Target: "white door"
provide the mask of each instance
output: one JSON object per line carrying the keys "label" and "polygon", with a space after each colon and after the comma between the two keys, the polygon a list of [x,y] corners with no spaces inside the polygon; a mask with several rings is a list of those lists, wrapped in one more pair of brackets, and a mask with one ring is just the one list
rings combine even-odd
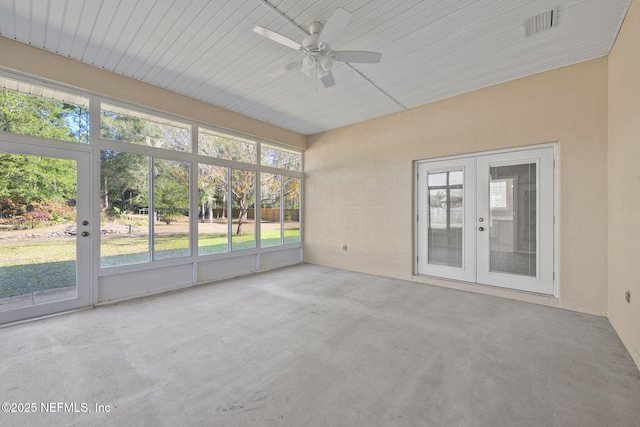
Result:
{"label": "white door", "polygon": [[504,152],[440,161],[426,162],[418,164],[417,207],[417,272],[422,274],[550,295],[554,294],[554,227],[555,178],[554,173],[554,147]]}
{"label": "white door", "polygon": [[0,238],[0,324],[36,317],[91,305],[91,228],[89,223],[91,206],[89,194],[91,184],[90,153],[82,149],[67,149],[0,141],[0,161],[5,179],[11,179],[11,184],[0,187],[0,199],[3,203]]}
{"label": "white door", "polygon": [[544,148],[492,155],[479,156],[476,163],[478,192],[477,205],[477,283],[486,284],[544,294],[554,294],[554,178],[553,167],[554,157],[553,148]]}
{"label": "white door", "polygon": [[475,162],[473,158],[451,160],[422,163],[418,166],[418,191],[417,198],[418,214],[417,218],[418,242],[418,273],[459,280],[476,282],[475,182]]}

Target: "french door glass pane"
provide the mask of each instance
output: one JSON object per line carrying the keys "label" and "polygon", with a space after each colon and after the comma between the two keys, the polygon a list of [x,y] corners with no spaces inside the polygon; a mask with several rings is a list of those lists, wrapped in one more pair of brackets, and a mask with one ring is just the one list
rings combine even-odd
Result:
{"label": "french door glass pane", "polygon": [[489,201],[490,205],[490,271],[533,277],[537,277],[537,225],[536,221],[537,205],[536,163],[490,167]]}
{"label": "french door glass pane", "polygon": [[463,180],[463,171],[458,170],[430,173],[427,178],[428,204],[428,263],[430,264],[461,268],[463,264]]}
{"label": "french door glass pane", "polygon": [[0,169],[5,172],[5,180],[0,186],[0,312],[50,302],[73,298],[77,296],[76,279],[76,213],[77,165],[76,161],[34,156],[11,154],[0,154]]}

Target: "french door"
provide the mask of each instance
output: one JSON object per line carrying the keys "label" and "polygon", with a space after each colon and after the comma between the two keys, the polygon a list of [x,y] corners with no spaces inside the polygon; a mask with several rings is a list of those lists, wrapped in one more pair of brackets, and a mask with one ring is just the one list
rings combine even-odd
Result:
{"label": "french door", "polygon": [[555,253],[554,206],[555,200],[554,147],[525,149],[437,161],[420,162],[417,166],[417,273],[421,274],[550,295],[554,294],[555,286],[554,269]]}
{"label": "french door", "polygon": [[91,183],[90,164],[91,153],[82,149],[68,149],[0,141],[0,164],[3,176],[11,183],[0,187],[1,216],[0,225],[0,324],[36,317],[91,305],[91,228],[89,223],[91,206],[89,194]]}

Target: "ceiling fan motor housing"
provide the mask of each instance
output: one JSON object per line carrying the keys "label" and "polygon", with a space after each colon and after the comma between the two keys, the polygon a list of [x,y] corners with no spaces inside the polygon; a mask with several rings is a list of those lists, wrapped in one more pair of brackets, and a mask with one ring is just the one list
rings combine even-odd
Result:
{"label": "ceiling fan motor housing", "polygon": [[323,26],[321,23],[317,22],[314,22],[310,25],[309,29],[309,33],[312,35],[319,35],[321,32],[323,28]]}

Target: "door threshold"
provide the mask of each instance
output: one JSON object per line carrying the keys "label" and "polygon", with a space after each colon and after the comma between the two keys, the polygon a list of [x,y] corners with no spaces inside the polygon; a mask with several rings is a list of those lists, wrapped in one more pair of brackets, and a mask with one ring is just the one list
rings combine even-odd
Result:
{"label": "door threshold", "polygon": [[22,324],[27,323],[43,320],[50,318],[88,310],[95,308],[94,306],[87,306],[85,307],[77,308],[63,311],[25,319],[15,321],[2,324],[0,324],[0,329],[7,327],[10,327]]}
{"label": "door threshold", "polygon": [[560,298],[550,295],[537,294],[529,292],[491,286],[482,284],[446,279],[423,275],[412,275],[412,281],[425,284],[463,291],[473,293],[499,297],[514,300],[552,307],[561,308]]}

